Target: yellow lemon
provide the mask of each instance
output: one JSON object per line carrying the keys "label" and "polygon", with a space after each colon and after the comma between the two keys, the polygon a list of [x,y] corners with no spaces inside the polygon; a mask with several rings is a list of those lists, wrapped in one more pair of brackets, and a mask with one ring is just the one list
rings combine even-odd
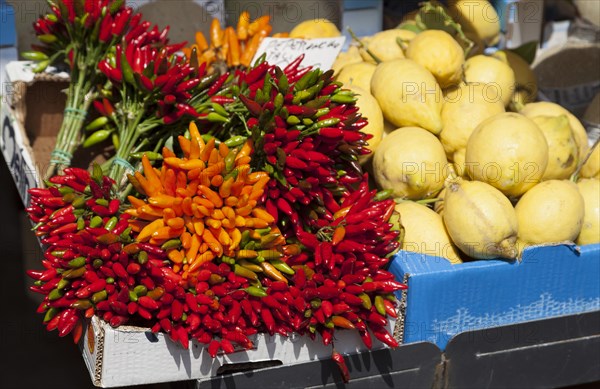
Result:
{"label": "yellow lemon", "polygon": [[291,38],[302,38],[307,39],[336,37],[341,36],[341,33],[335,24],[327,19],[320,18],[318,19],[307,20],[298,24],[290,31],[289,36]]}
{"label": "yellow lemon", "polygon": [[513,104],[522,105],[535,101],[538,89],[536,76],[528,63],[519,55],[510,51],[501,50],[491,55],[501,60],[509,65],[513,71],[515,76],[515,90],[512,97]]}
{"label": "yellow lemon", "polygon": [[423,66],[433,74],[441,88],[445,88],[459,84],[462,78],[463,66],[465,61],[464,52],[462,48],[451,35],[444,31],[440,30],[425,30],[411,40],[406,51],[406,57],[415,61]]}
{"label": "yellow lemon", "polygon": [[404,201],[396,205],[395,209],[399,212],[401,224],[404,229],[405,233],[404,237],[401,243],[401,249],[407,251],[425,254],[430,256],[441,257],[447,259],[453,264],[462,263],[454,245],[451,241],[444,224],[441,216],[437,213],[426,206],[410,201]]}
{"label": "yellow lemon", "polygon": [[517,230],[517,219],[514,208],[506,196],[490,185],[480,181],[468,181],[458,178],[456,179],[448,179],[443,207],[443,221],[452,240],[458,247],[462,251],[470,257],[478,259],[489,259],[499,257],[515,259],[518,253],[516,248]]}
{"label": "yellow lemon", "polygon": [[350,88],[356,95],[357,100],[355,105],[359,107],[359,111],[362,116],[368,120],[368,125],[364,127],[361,131],[372,136],[368,141],[368,146],[367,147],[372,153],[368,155],[359,157],[360,162],[363,163],[372,157],[383,137],[384,129],[384,123],[383,114],[375,98],[367,91],[356,86],[351,86]]}
{"label": "yellow lemon", "polygon": [[490,117],[482,122],[471,135],[467,143],[465,159],[465,167],[468,174],[472,179],[485,182],[495,187],[508,196],[518,197],[540,182],[548,163],[548,144],[543,133],[534,122],[522,115],[510,112],[506,112]]}
{"label": "yellow lemon", "polygon": [[531,119],[543,132],[549,147],[549,159],[547,167],[541,180],[558,179],[567,179],[576,169],[579,161],[577,145],[575,141],[566,115],[558,116],[542,116],[532,117]]}
{"label": "yellow lemon", "polygon": [[465,33],[473,33],[487,45],[492,46],[498,43],[500,35],[500,19],[492,4],[484,0],[450,0],[448,10],[449,14],[460,24]]}
{"label": "yellow lemon", "polygon": [[337,77],[337,80],[343,83],[345,87],[352,86],[356,86],[366,91],[370,91],[371,79],[376,69],[376,65],[365,62],[357,62],[359,63],[348,64],[342,69]]}
{"label": "yellow lemon", "polygon": [[374,178],[379,187],[383,189],[393,189],[395,197],[406,199],[417,200],[432,197],[442,189],[447,172],[447,160],[442,146],[438,139],[431,133],[419,127],[404,127],[395,130],[382,139],[373,157],[373,164]]}
{"label": "yellow lemon", "polygon": [[[584,178],[593,178],[600,179],[600,146],[596,146],[589,156],[589,157],[585,163],[582,167],[580,172],[580,176]],[[584,159],[587,155],[581,158]]]}
{"label": "yellow lemon", "polygon": [[351,45],[346,52],[340,52],[333,63],[332,68],[334,71],[334,75],[336,75],[347,65],[355,63],[363,62],[362,58],[360,55],[358,47]]}
{"label": "yellow lemon", "polygon": [[582,228],[584,216],[584,201],[575,183],[567,180],[549,180],[536,185],[524,194],[515,207],[518,220],[519,230],[518,235],[520,240],[530,245],[568,241],[575,241]]}
{"label": "yellow lemon", "polygon": [[596,179],[582,179],[576,184],[584,200],[585,208],[583,223],[582,228],[576,242],[580,245],[600,243],[600,180]]}
{"label": "yellow lemon", "polygon": [[569,120],[569,123],[574,135],[574,138],[578,146],[580,159],[585,157],[589,148],[588,141],[588,137],[585,128],[577,118],[566,109],[558,104],[544,101],[545,102],[536,102],[527,104],[518,112],[529,118],[537,116],[553,116],[566,115]]}
{"label": "yellow lemon", "polygon": [[505,111],[504,106],[500,100],[489,98],[486,94],[487,90],[482,84],[463,84],[462,86],[447,94],[442,108],[441,115],[443,125],[442,130],[439,136],[446,152],[450,158],[457,151],[465,148],[468,140],[474,130],[483,120]]}
{"label": "yellow lemon", "polygon": [[399,127],[416,126],[424,128],[432,133],[437,134],[441,131],[442,125],[441,117],[442,95],[441,89],[432,74],[422,66],[409,59],[397,59],[379,64],[376,69],[371,80],[371,92],[378,102],[383,112],[385,119]]}
{"label": "yellow lemon", "polygon": [[467,83],[480,83],[484,85],[486,89],[486,95],[490,96],[493,100],[500,99],[506,107],[511,100],[515,86],[515,76],[513,71],[509,65],[498,59],[493,57],[482,55],[477,55],[468,59],[465,63],[464,76]]}
{"label": "yellow lemon", "polygon": [[[370,37],[366,44],[369,51],[370,51],[382,61],[388,61],[405,57],[403,50],[398,41],[399,40],[406,45],[417,35],[415,32],[403,29],[391,29],[379,32]],[[361,54],[364,60],[373,63],[375,63],[374,59],[365,51],[362,49]]]}

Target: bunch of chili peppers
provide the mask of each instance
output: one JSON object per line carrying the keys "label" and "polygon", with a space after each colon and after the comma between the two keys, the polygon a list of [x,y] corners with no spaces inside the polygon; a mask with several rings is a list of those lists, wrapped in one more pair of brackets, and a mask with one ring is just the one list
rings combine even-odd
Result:
{"label": "bunch of chili peppers", "polygon": [[[134,167],[129,163],[138,160],[143,151],[149,151],[157,155],[170,133],[177,134],[176,126],[184,117],[190,120],[199,115],[187,102],[193,95],[201,101],[206,95],[206,90],[214,80],[215,76],[206,74],[206,66],[194,66],[175,54],[184,44],[169,45],[167,38],[168,27],[160,32],[156,26],[149,30],[150,22],[143,22],[133,28],[121,43],[117,44],[114,52],[98,63],[98,67],[111,83],[102,99],[94,101],[94,106],[101,116],[87,126],[87,130],[94,131],[86,141],[88,146],[103,141],[113,134],[113,143],[116,149],[115,155],[106,162],[104,169],[112,179],[123,180],[127,173],[133,173]],[[124,182],[118,181],[119,187]]]}
{"label": "bunch of chili peppers", "polygon": [[[167,45],[148,46],[134,40],[138,48],[128,57],[128,45],[118,46],[114,58],[99,66],[117,90],[128,91],[113,105],[107,97],[96,106],[113,119],[124,118],[125,110],[118,107],[136,93],[155,102],[156,117],[182,116],[197,116],[199,127],[192,125],[186,137],[178,136],[182,159],[172,149],[164,146],[158,158],[155,151],[142,153],[144,174],[128,175],[138,194],[121,203],[113,180],[96,167],[93,174],[74,168],[65,169],[65,175],[53,176],[48,189],[32,189],[32,204],[27,210],[46,249],[43,272],[28,272],[37,281],[33,289],[46,295],[40,308],[49,329],[58,328],[61,336],[75,329],[80,334],[80,319],[96,314],[115,326],[131,322],[164,332],[187,348],[190,338],[207,345],[209,355],[234,352],[235,345],[248,349],[253,346],[250,336],[260,332],[319,336],[324,344],[333,344],[336,329],[357,330],[368,349],[372,346],[372,336],[393,348],[398,344],[387,331],[388,317],[396,317],[394,292],[405,287],[386,269],[390,255],[399,247],[398,232],[393,228],[394,204],[388,193],[369,190],[368,179],[357,162],[369,137],[360,131],[366,124],[354,103],[356,98],[333,80],[331,72],[300,67],[301,57],[283,70],[259,60],[250,70],[206,76],[203,68],[176,60]],[[250,209],[238,203],[244,194],[252,198]],[[335,359],[343,369],[343,357],[334,352]],[[160,42],[163,33],[146,34]],[[151,116],[139,115],[140,122]]]}
{"label": "bunch of chili peppers", "polygon": [[23,53],[23,57],[37,62],[33,69],[34,73],[43,71],[50,65],[59,65],[64,61],[69,67],[71,79],[67,94],[67,100],[64,118],[58,133],[55,148],[51,156],[50,164],[45,175],[46,179],[54,175],[59,168],[70,165],[73,152],[81,145],[81,130],[86,120],[90,105],[98,93],[97,86],[104,83],[105,77],[95,69],[99,61],[124,37],[135,18],[132,9],[124,6],[124,0],[88,0],[82,1],[48,0],[51,12],[39,18],[34,24],[34,29],[41,45],[34,45],[33,51]]}

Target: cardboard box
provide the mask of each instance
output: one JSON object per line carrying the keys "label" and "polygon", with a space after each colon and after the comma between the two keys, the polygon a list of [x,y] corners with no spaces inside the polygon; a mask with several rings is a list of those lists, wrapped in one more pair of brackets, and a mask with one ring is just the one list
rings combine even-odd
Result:
{"label": "cardboard box", "polygon": [[49,156],[55,141],[54,139],[61,123],[66,99],[61,91],[68,86],[68,79],[67,75],[47,74],[35,75],[29,71],[30,62],[21,61],[7,63],[5,70],[7,83],[3,85],[0,121],[2,126],[0,137],[0,149],[7,163],[24,204],[28,203],[28,189],[39,185],[41,168],[48,164]]}
{"label": "cardboard box", "polygon": [[[313,342],[308,336],[293,336],[286,338],[279,335],[257,334],[251,338],[255,347],[251,350],[240,349],[235,353],[227,355],[220,354],[215,359],[211,358],[203,345],[192,341],[188,350],[183,349],[179,344],[171,341],[169,337],[162,333],[154,334],[148,329],[129,326],[122,326],[115,329],[97,317],[93,317],[85,332],[80,345],[84,359],[94,385],[102,387],[111,387],[197,379],[201,381],[208,380],[222,373],[249,370],[260,367],[280,365],[292,365],[305,362],[331,358],[332,346],[324,346],[318,335]],[[366,351],[357,331],[340,330],[335,333],[335,342],[336,350],[344,354],[355,354]],[[373,350],[383,349],[388,347],[373,338]],[[388,330],[393,330],[395,322],[391,321]]]}
{"label": "cardboard box", "polygon": [[399,294],[403,311],[398,322],[399,331],[397,338],[406,343],[428,341],[434,343],[443,351],[452,337],[462,332],[566,315],[600,310],[600,244],[577,247],[573,245],[541,246],[529,248],[524,251],[522,261],[482,260],[453,265],[443,258],[403,251],[399,252],[393,259],[390,268],[397,278],[408,283],[408,289]]}
{"label": "cardboard box", "polygon": [[[41,178],[47,167],[56,141],[56,136],[61,126],[66,100],[64,90],[68,88],[69,76],[65,73],[50,72],[35,74],[30,71],[31,61],[15,61],[7,64],[5,70],[6,82],[3,86],[0,112],[0,150],[12,175],[22,200],[26,206],[29,201],[27,189],[40,186]],[[93,162],[103,163],[106,159],[104,152],[112,150],[104,144],[88,149],[79,148],[74,154],[72,165],[87,168]]]}

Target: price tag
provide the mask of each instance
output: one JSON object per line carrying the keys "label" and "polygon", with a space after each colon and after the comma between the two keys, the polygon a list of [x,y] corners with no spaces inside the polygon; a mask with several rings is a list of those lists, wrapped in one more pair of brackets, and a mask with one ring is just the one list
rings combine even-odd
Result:
{"label": "price tag", "polygon": [[301,66],[311,66],[320,68],[324,70],[330,69],[342,48],[345,41],[345,36],[333,38],[308,39],[286,38],[264,38],[259,47],[252,63],[263,54],[266,53],[266,61],[270,64],[277,65],[282,68],[304,53],[305,56]]}

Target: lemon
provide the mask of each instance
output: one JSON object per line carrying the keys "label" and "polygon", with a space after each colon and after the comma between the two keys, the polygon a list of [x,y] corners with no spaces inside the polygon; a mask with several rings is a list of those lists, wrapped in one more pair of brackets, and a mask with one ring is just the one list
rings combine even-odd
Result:
{"label": "lemon", "polygon": [[289,36],[291,38],[301,38],[306,39],[340,37],[341,33],[334,23],[327,19],[319,18],[317,19],[307,20],[302,22],[297,25],[290,31]]}
{"label": "lemon", "polygon": [[[366,46],[380,61],[388,61],[405,57],[402,47],[398,44],[398,40],[408,43],[417,35],[415,32],[403,29],[391,29],[376,33],[366,42]],[[374,60],[365,50],[361,50],[361,54],[364,60],[375,64]]]}
{"label": "lemon", "polygon": [[427,69],[410,59],[397,59],[379,64],[376,69],[371,80],[371,92],[378,102],[386,119],[398,127],[415,126],[421,127],[435,134],[440,133],[442,126],[441,117],[442,95],[441,90],[435,79]]}
{"label": "lemon", "polygon": [[518,236],[521,241],[530,245],[570,241],[575,241],[582,228],[584,216],[584,201],[575,183],[567,180],[549,180],[536,185],[523,195],[515,207],[519,228]]}
{"label": "lemon", "polygon": [[501,100],[506,107],[511,100],[515,86],[515,76],[513,71],[510,66],[498,59],[493,57],[482,55],[477,55],[468,59],[465,63],[464,76],[467,83],[482,83],[486,89],[486,94],[492,100]]}
{"label": "lemon", "polygon": [[372,76],[376,69],[376,65],[365,62],[361,62],[357,63],[349,64],[342,69],[337,77],[337,81],[342,82],[346,87],[351,86],[356,86],[366,91],[370,91],[370,85]]}
{"label": "lemon", "polygon": [[471,135],[467,143],[465,159],[465,167],[468,174],[472,179],[483,181],[502,191],[505,195],[517,197],[524,193],[540,181],[548,163],[548,145],[543,133],[534,122],[522,115],[510,112],[506,112],[490,117],[482,122]]}
{"label": "lemon", "polygon": [[443,188],[437,196],[439,200],[433,203],[433,210],[440,215],[443,215],[444,207],[444,199],[446,191],[446,188]]}
{"label": "lemon", "polygon": [[465,177],[467,176],[465,164],[466,154],[466,148],[462,148],[460,149],[455,151],[452,156],[451,159],[453,163],[454,168],[458,176]]}
{"label": "lemon", "polygon": [[569,120],[570,126],[573,132],[574,138],[578,146],[580,159],[585,157],[589,148],[588,141],[588,137],[585,128],[577,118],[566,109],[558,104],[544,101],[544,102],[527,103],[519,112],[529,118],[536,116],[553,116],[566,115]]}
{"label": "lemon", "polygon": [[585,206],[583,223],[582,228],[576,242],[580,245],[600,243],[600,180],[596,179],[582,179],[576,184],[583,198]]}
{"label": "lemon", "polygon": [[[593,178],[600,179],[600,146],[596,146],[587,160],[580,170],[580,176],[584,178]],[[583,160],[587,155],[582,158]]]}
{"label": "lemon", "polygon": [[487,46],[492,46],[498,43],[500,35],[500,19],[492,4],[484,0],[451,0],[449,3],[448,12],[461,26],[465,34],[472,33],[484,42]]}
{"label": "lemon", "polygon": [[567,179],[576,169],[579,161],[577,145],[575,141],[566,115],[558,116],[542,116],[532,117],[531,119],[543,132],[549,147],[549,158],[547,167],[541,180],[558,179]]}
{"label": "lemon", "polygon": [[400,213],[400,220],[405,232],[404,238],[401,243],[401,249],[407,251],[425,254],[431,256],[446,258],[453,264],[462,263],[454,245],[451,241],[444,224],[441,216],[426,206],[410,201],[404,201],[396,205],[395,209]]}
{"label": "lemon", "polygon": [[383,114],[375,98],[370,93],[363,89],[356,86],[351,86],[350,88],[356,95],[357,100],[355,105],[359,107],[359,111],[362,116],[368,120],[368,125],[364,127],[361,131],[372,136],[372,138],[368,140],[368,144],[367,148],[371,151],[371,154],[359,157],[360,162],[363,163],[371,158],[382,139],[384,130],[384,123]]}
{"label": "lemon", "polygon": [[535,101],[538,89],[536,76],[528,63],[519,55],[510,51],[501,50],[494,53],[492,56],[501,60],[510,66],[514,73],[515,77],[515,90],[512,97],[512,102],[517,106],[526,104]]}
{"label": "lemon", "polygon": [[487,259],[499,257],[515,259],[517,255],[516,241],[517,237],[517,218],[513,207],[508,198],[495,188],[483,182],[475,181],[467,181],[460,178],[447,180],[443,208],[443,221],[452,240],[458,247],[462,251],[470,257],[478,259]]}
{"label": "lemon", "polygon": [[373,157],[373,164],[374,178],[378,186],[384,189],[393,189],[395,197],[414,200],[432,197],[442,189],[447,172],[447,160],[442,146],[438,139],[431,133],[419,127],[404,127],[395,130],[382,139]]}
{"label": "lemon", "polygon": [[490,99],[486,95],[487,90],[482,84],[464,84],[447,94],[441,112],[441,117],[443,125],[442,130],[439,136],[447,155],[451,158],[454,153],[462,149],[466,148],[467,142],[471,134],[482,121],[488,118],[505,111],[504,106],[499,100]]}
{"label": "lemon", "polygon": [[462,77],[463,65],[465,61],[463,49],[450,34],[441,30],[425,30],[411,40],[406,51],[406,57],[413,60],[423,66],[433,74],[441,88],[446,88],[450,86],[459,84]]}
{"label": "lemon", "polygon": [[334,71],[334,75],[336,75],[347,65],[355,63],[363,62],[362,58],[360,55],[358,47],[351,45],[346,52],[340,52],[333,63],[332,68]]}

